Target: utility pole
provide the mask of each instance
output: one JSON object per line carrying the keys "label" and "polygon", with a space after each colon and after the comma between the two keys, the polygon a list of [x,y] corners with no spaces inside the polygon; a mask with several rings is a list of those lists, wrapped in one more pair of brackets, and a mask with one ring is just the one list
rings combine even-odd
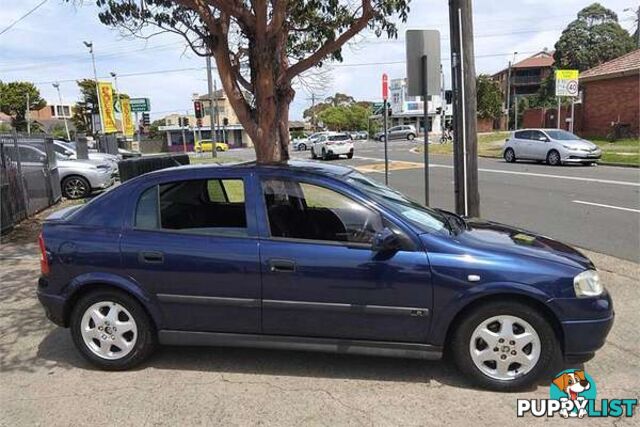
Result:
{"label": "utility pole", "polygon": [[214,94],[215,112],[216,132],[216,140],[213,142],[217,142],[217,135],[220,130],[219,111],[218,103],[217,90],[217,83],[214,79],[213,83],[214,85]]}
{"label": "utility pole", "polygon": [[445,126],[446,112],[445,86],[445,78],[443,68],[441,63],[440,66],[441,83],[440,88],[440,109],[441,107],[440,115],[441,127],[440,125],[441,131],[441,142],[444,141]]}
{"label": "utility pole", "polygon": [[216,158],[217,154],[215,148],[216,137],[214,131],[214,122],[213,101],[214,95],[213,90],[212,75],[211,56],[210,54],[206,56],[207,79],[208,85],[209,108],[210,122],[210,130],[212,142],[212,157]]}
{"label": "utility pole", "polygon": [[507,93],[506,110],[507,121],[506,125],[508,131],[509,129],[510,108],[511,94],[512,66],[515,62],[515,59],[518,52],[513,52],[513,60],[508,63]]}
{"label": "utility pole", "polygon": [[120,100],[120,93],[118,88],[117,75],[115,72],[110,72],[110,74],[114,79],[114,83],[116,94],[116,100],[118,107],[120,111],[121,121],[120,119],[121,128],[121,132],[124,137],[125,130],[124,132],[124,113],[122,110],[122,106]]}
{"label": "utility pole", "polygon": [[27,124],[27,133],[30,137],[31,133],[30,116],[30,100],[29,93],[27,90],[26,95],[26,105],[25,116]]}
{"label": "utility pole", "polygon": [[311,95],[312,106],[311,107],[312,115],[312,119],[313,129],[315,133],[317,130],[317,126],[315,110],[315,95],[313,92]]}
{"label": "utility pole", "polygon": [[62,114],[66,133],[67,139],[69,142],[70,140],[70,135],[67,121],[66,117],[64,113],[63,102],[60,90],[60,86],[58,82],[52,84],[53,86],[57,91],[61,110],[62,110]]}
{"label": "utility pole", "polygon": [[[101,102],[100,98],[98,82],[97,72],[94,53],[93,48],[93,43],[91,42],[83,41],[84,45],[88,48],[92,58],[93,71],[94,75],[96,91],[97,100],[98,104],[98,110],[97,121],[100,126],[100,131],[94,132],[97,134],[101,132],[104,133],[104,130],[101,122],[101,118],[100,114],[102,110]],[[93,123],[93,116],[92,118],[92,125]]]}
{"label": "utility pole", "polygon": [[456,213],[474,217],[480,216],[480,201],[478,189],[477,138],[477,121],[476,92],[473,33],[473,25],[471,0],[449,0],[450,37],[451,43],[452,84],[454,99],[454,172],[455,200]]}

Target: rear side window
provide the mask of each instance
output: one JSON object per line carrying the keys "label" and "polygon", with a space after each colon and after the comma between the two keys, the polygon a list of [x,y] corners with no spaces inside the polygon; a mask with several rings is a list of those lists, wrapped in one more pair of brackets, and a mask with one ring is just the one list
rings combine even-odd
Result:
{"label": "rear side window", "polygon": [[214,179],[210,180],[197,180],[181,181],[154,186],[141,194],[136,210],[135,227],[145,229],[163,229],[195,234],[203,234],[241,236],[247,236],[247,232],[244,184],[242,179]]}
{"label": "rear side window", "polygon": [[518,139],[530,139],[530,132],[528,131],[519,131],[514,133],[514,137]]}

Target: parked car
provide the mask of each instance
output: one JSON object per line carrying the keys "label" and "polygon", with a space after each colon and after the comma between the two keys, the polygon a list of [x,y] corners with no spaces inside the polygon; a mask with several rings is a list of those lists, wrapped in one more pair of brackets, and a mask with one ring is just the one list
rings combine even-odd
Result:
{"label": "parked car", "polygon": [[[417,132],[414,126],[410,125],[401,125],[399,126],[395,126],[388,129],[388,134],[389,140],[405,139],[410,141],[416,138]],[[378,132],[375,136],[375,139],[381,142],[385,141],[385,134],[383,130],[382,132]]]}
{"label": "parked car", "polygon": [[296,138],[291,143],[293,150],[298,151],[304,151],[310,148],[311,144],[309,138]]}
{"label": "parked car", "polygon": [[293,160],[284,166],[249,164],[179,167],[149,173],[128,181],[84,205],[57,211],[45,221],[39,240],[42,272],[36,291],[49,319],[60,326],[69,327],[74,343],[85,358],[102,369],[119,370],[135,366],[152,353],[157,344],[265,347],[435,359],[447,353],[467,377],[492,390],[513,390],[533,385],[561,356],[575,364],[590,359],[603,344],[614,320],[612,301],[591,261],[578,251],[552,239],[506,225],[466,217],[423,206],[345,166]]}
{"label": "parked car", "polygon": [[352,140],[367,140],[368,138],[368,133],[365,131],[351,131],[353,132],[349,132],[349,134]]}
{"label": "parked car", "polygon": [[213,143],[213,141],[204,139],[195,143],[194,149],[197,153],[206,152],[211,152],[215,144],[215,151],[217,152],[229,151],[229,144],[222,142],[217,142]]}
{"label": "parked car", "polygon": [[348,159],[352,159],[354,152],[354,146],[350,136],[346,133],[340,133],[330,132],[317,138],[314,142],[311,148],[311,156],[314,160],[319,157],[323,160],[327,160],[331,158],[336,158],[342,155],[346,155]]}
{"label": "parked car", "polygon": [[[103,190],[114,184],[117,171],[112,165],[104,161],[96,160],[69,160],[66,156],[56,153],[56,160],[60,181],[62,195],[70,199],[76,199],[88,197],[93,191]],[[36,170],[41,170],[47,159],[46,153],[34,145],[20,144],[18,148],[22,168]],[[15,149],[6,145],[5,149],[11,152]],[[15,153],[11,153],[11,158],[16,158]]]}
{"label": "parked car", "polygon": [[602,151],[598,146],[567,131],[559,129],[523,129],[511,133],[503,148],[503,157],[508,162],[515,162],[519,160],[530,160],[545,161],[550,165],[555,166],[572,163],[593,164],[598,162],[602,155]]}
{"label": "parked car", "polygon": [[[54,151],[59,154],[71,160],[75,160],[78,159],[77,155],[77,151],[75,143],[58,140],[53,140]],[[118,161],[121,159],[116,155],[112,155],[112,154],[89,151],[88,154],[88,158],[91,160],[96,160],[109,163],[116,169],[118,168]]]}

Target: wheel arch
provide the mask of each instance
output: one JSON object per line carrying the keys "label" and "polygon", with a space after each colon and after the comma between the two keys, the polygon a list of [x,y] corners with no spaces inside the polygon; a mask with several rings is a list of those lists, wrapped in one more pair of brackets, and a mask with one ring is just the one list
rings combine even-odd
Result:
{"label": "wheel arch", "polygon": [[136,284],[120,277],[116,278],[101,275],[98,277],[93,277],[81,278],[74,280],[66,291],[67,296],[63,312],[64,324],[67,328],[70,324],[71,313],[78,301],[83,297],[88,294],[102,290],[109,290],[122,292],[135,299],[143,307],[157,331],[162,327],[162,316],[160,311],[154,304],[151,296]]}
{"label": "wheel arch", "polygon": [[502,292],[498,292],[486,295],[482,295],[467,301],[458,308],[448,324],[442,342],[445,348],[449,346],[453,334],[460,323],[472,310],[488,302],[501,301],[508,301],[517,302],[532,307],[544,316],[550,324],[564,351],[564,341],[565,343],[561,322],[553,311],[539,295],[534,296],[531,294],[523,293],[516,290]]}

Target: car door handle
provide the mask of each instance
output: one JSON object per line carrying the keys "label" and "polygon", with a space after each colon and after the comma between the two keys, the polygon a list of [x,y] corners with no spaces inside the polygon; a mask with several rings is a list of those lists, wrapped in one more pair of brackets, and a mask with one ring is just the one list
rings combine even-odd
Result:
{"label": "car door handle", "polygon": [[295,272],[295,262],[291,260],[277,259],[273,259],[269,261],[269,267],[271,272]]}
{"label": "car door handle", "polygon": [[164,256],[162,252],[154,251],[144,251],[139,253],[139,257],[138,258],[141,263],[157,264],[161,264],[164,260]]}

